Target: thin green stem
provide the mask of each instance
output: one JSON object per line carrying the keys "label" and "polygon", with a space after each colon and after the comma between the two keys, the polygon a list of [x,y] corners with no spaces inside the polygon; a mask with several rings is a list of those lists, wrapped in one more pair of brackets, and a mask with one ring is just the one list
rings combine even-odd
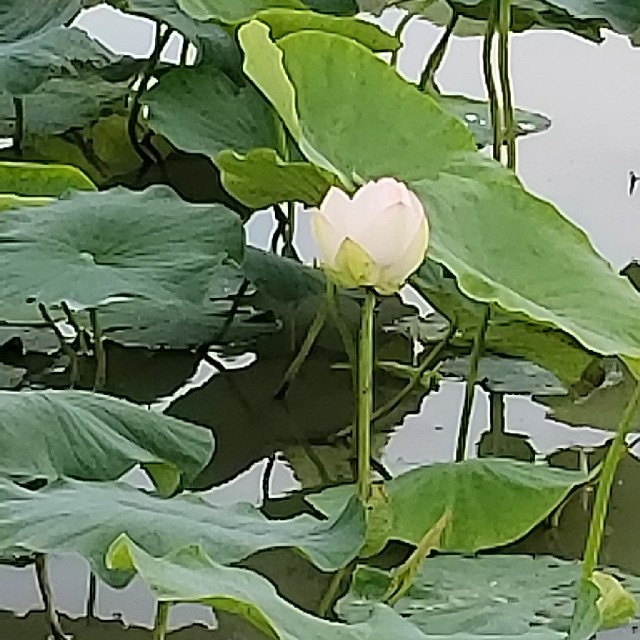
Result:
{"label": "thin green stem", "polygon": [[13,146],[17,156],[22,156],[23,151],[24,129],[24,101],[22,97],[12,97],[15,120],[13,138]]}
{"label": "thin green stem", "polygon": [[503,435],[505,432],[505,405],[504,394],[499,392],[489,392],[490,416],[490,424],[491,432],[495,438],[496,435]]}
{"label": "thin green stem", "polygon": [[584,551],[582,577],[583,582],[590,579],[597,565],[603,537],[605,523],[611,491],[618,463],[626,452],[626,437],[632,429],[632,422],[640,403],[640,382],[637,382],[633,393],[627,405],[607,454],[603,463],[595,499],[586,546]]}
{"label": "thin green stem", "polygon": [[170,603],[166,602],[158,602],[156,612],[156,614],[153,632],[152,640],[165,640],[167,632],[168,617],[170,608]]}
{"label": "thin green stem", "polygon": [[107,369],[106,353],[104,347],[104,340],[99,319],[97,309],[90,309],[89,314],[93,334],[94,352],[96,363],[94,382],[94,390],[100,390],[106,385]]}
{"label": "thin green stem", "polygon": [[470,357],[469,370],[466,383],[465,392],[458,433],[458,437],[456,451],[456,462],[463,461],[466,457],[468,441],[470,422],[475,392],[475,387],[477,380],[479,363],[484,351],[485,339],[488,326],[490,311],[490,305],[487,303],[482,320],[475,337]]}
{"label": "thin green stem", "polygon": [[371,482],[371,467],[370,463],[371,447],[371,424],[373,405],[374,334],[374,316],[376,300],[375,292],[371,289],[367,289],[364,302],[362,306],[360,328],[358,339],[358,381],[356,435],[357,457],[357,493],[362,503],[366,504],[369,499]]}
{"label": "thin green stem", "polygon": [[327,617],[338,595],[341,586],[345,578],[352,573],[355,567],[355,563],[352,563],[343,567],[334,573],[324,594],[318,606],[318,615],[321,617]]}
{"label": "thin green stem", "polygon": [[36,578],[45,609],[47,618],[51,633],[52,640],[69,640],[69,636],[67,636],[62,628],[58,614],[55,608],[49,579],[47,557],[43,554],[38,554],[35,560]]}
{"label": "thin green stem", "polygon": [[346,322],[340,308],[336,285],[327,278],[327,296],[329,312],[340,334],[347,357],[349,362],[354,388],[357,382],[356,378],[357,356],[354,339]]}
{"label": "thin green stem", "polygon": [[297,374],[310,353],[312,348],[326,321],[328,312],[328,304],[325,297],[320,304],[320,305],[298,352],[285,373],[278,389],[275,394],[275,398],[280,399],[284,398],[291,383]]}
{"label": "thin green stem", "polygon": [[497,23],[497,12],[496,3],[501,0],[491,0],[483,46],[483,74],[489,100],[490,110],[490,116],[493,135],[493,158],[500,162],[502,142],[502,127],[499,103],[497,91],[493,75],[492,54],[494,39]]}
{"label": "thin green stem", "polygon": [[[403,33],[411,20],[413,19],[414,15],[408,11],[402,18],[399,22],[396,28],[395,33],[396,38],[400,39]],[[397,64],[400,52],[402,49],[402,42],[399,47],[392,52],[391,58],[389,63],[391,67],[395,68]]]}
{"label": "thin green stem", "polygon": [[150,80],[156,67],[159,62],[161,54],[168,42],[172,33],[172,29],[167,27],[165,31],[161,33],[162,24],[157,22],[156,29],[156,36],[154,49],[146,63],[144,71],[139,79],[139,84],[132,98],[127,126],[128,135],[132,146],[142,161],[144,166],[151,164],[155,161],[154,156],[142,146],[138,138],[137,129],[142,108],[142,96],[147,89]]}
{"label": "thin green stem", "polygon": [[455,326],[451,324],[447,333],[443,340],[431,349],[417,368],[413,372],[410,379],[404,387],[384,404],[374,411],[371,422],[375,422],[390,414],[393,410],[397,408],[404,399],[420,382],[425,373],[433,368],[441,354],[455,334]]}
{"label": "thin green stem", "polygon": [[188,54],[190,42],[183,34],[183,40],[180,53],[180,58],[179,63],[181,67],[187,66]]}
{"label": "thin green stem", "polygon": [[500,7],[499,11],[498,30],[499,44],[498,55],[499,73],[503,103],[502,111],[504,120],[503,138],[507,148],[507,167],[515,171],[516,166],[516,126],[514,110],[512,85],[510,76],[509,47],[509,40],[511,21],[511,0],[499,0]]}
{"label": "thin green stem", "polygon": [[452,16],[441,37],[432,51],[422,72],[419,84],[420,88],[424,91],[433,90],[437,91],[435,80],[435,76],[442,63],[447,48],[459,18],[458,12],[453,8]]}
{"label": "thin green stem", "polygon": [[96,575],[91,569],[89,572],[88,593],[86,611],[86,617],[88,622],[97,616],[97,580]]}

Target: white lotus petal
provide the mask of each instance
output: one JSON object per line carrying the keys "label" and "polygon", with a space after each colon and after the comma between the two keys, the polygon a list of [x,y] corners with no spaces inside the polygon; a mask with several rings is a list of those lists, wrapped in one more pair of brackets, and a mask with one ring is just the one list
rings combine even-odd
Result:
{"label": "white lotus petal", "polygon": [[343,240],[346,235],[346,221],[350,214],[352,206],[352,201],[348,194],[335,186],[331,186],[320,205],[319,210],[327,219],[336,231],[343,234]]}
{"label": "white lotus petal", "polygon": [[409,276],[415,272],[423,262],[427,252],[429,237],[429,231],[427,219],[423,216],[420,224],[409,244],[407,246],[392,263],[387,264],[382,270],[384,279],[391,282],[395,282],[401,285],[405,283]]}
{"label": "white lotus petal", "polygon": [[328,266],[333,267],[340,246],[345,239],[345,235],[335,228],[333,224],[322,211],[315,209],[312,214],[311,223],[311,228],[318,250],[320,262]]}

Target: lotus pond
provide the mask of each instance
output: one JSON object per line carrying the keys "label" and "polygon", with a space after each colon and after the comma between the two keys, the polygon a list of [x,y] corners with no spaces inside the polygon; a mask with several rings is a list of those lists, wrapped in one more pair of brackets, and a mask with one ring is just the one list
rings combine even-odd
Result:
{"label": "lotus pond", "polygon": [[[640,5],[621,0],[113,0],[106,5],[90,0],[0,0],[0,302],[0,638],[106,639],[457,640],[631,638],[640,619],[640,553],[637,543],[637,488],[640,484],[640,266],[636,261],[638,222],[635,183]],[[424,208],[430,232],[426,257],[398,294],[337,286],[332,273],[319,265],[310,220],[332,187],[353,195],[365,183],[391,177],[405,184]],[[373,315],[371,341],[364,320]]]}

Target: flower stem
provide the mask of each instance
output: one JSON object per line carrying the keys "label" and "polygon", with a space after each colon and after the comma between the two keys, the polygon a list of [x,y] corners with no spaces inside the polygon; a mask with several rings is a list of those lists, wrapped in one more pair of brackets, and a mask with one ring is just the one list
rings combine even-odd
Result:
{"label": "flower stem", "polygon": [[153,632],[153,640],[166,640],[168,617],[170,607],[170,603],[166,602],[158,602],[157,606],[155,622]]}
{"label": "flower stem", "polygon": [[440,39],[436,44],[430,55],[422,72],[419,84],[420,88],[424,91],[432,89],[436,89],[435,82],[435,75],[442,63],[448,45],[458,20],[459,14],[454,8],[452,15]]}
{"label": "flower stem", "polygon": [[357,356],[353,337],[342,313],[340,307],[337,289],[336,285],[327,278],[327,293],[328,311],[338,330],[348,359],[352,376],[352,382],[355,389],[356,383],[356,368]]}
{"label": "flower stem", "polygon": [[627,449],[625,440],[632,427],[632,421],[640,404],[640,382],[637,382],[633,393],[626,407],[610,447],[604,460],[598,485],[589,530],[588,537],[583,557],[582,583],[589,580],[597,565],[603,537],[605,521],[612,487],[617,466]]}
{"label": "flower stem", "polygon": [[493,136],[493,158],[499,162],[501,157],[502,137],[502,130],[500,110],[498,96],[493,74],[492,62],[491,58],[497,19],[497,14],[496,3],[501,0],[493,0],[490,4],[489,14],[487,20],[487,27],[484,38],[483,51],[483,74],[489,100],[491,121]]}
{"label": "flower stem", "polygon": [[475,387],[477,380],[479,362],[484,350],[486,333],[487,331],[491,305],[487,304],[485,310],[479,329],[475,337],[470,357],[469,369],[459,427],[456,454],[456,462],[462,461],[466,458],[471,414],[475,392]]}
{"label": "flower stem", "polygon": [[369,498],[371,481],[370,472],[370,434],[373,400],[373,378],[374,356],[373,331],[376,297],[373,290],[367,288],[365,300],[361,310],[361,320],[358,341],[358,382],[356,436],[358,464],[357,492],[360,499],[365,505]]}
{"label": "flower stem", "polygon": [[499,0],[498,36],[499,40],[498,60],[501,91],[503,98],[503,117],[504,121],[503,138],[507,148],[507,167],[515,171],[516,166],[516,130],[511,79],[510,74],[509,51],[509,38],[511,18],[511,0]]}

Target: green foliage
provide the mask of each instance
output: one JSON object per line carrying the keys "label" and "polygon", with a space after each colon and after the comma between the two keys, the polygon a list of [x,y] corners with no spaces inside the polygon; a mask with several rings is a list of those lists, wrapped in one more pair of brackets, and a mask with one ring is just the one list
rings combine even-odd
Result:
{"label": "green foliage", "polygon": [[208,431],[176,419],[150,412],[124,401],[84,392],[68,391],[30,391],[20,393],[0,392],[0,475],[49,480],[66,477],[88,480],[114,480],[139,463],[144,467],[160,489],[168,493],[174,491],[182,479],[189,483],[209,460],[213,451],[213,439]]}
{"label": "green foliage", "polygon": [[[493,555],[472,558],[451,555],[427,559],[410,590],[394,607],[396,611],[431,637],[442,638],[489,639],[515,637],[531,640],[550,640],[566,638],[571,624],[573,601],[580,577],[580,564],[543,556]],[[389,579],[388,574],[377,569],[361,568],[355,573],[349,594],[339,604],[339,612],[348,620],[360,619],[359,611],[365,610],[385,593]],[[636,597],[640,594],[640,580],[630,576],[625,581]],[[592,637],[594,629],[592,625],[582,638]]]}
{"label": "green foliage", "polygon": [[144,550],[154,556],[161,556],[196,543],[215,561],[222,564],[234,564],[261,550],[278,547],[295,547],[320,568],[326,571],[336,570],[355,557],[364,539],[364,517],[362,507],[354,500],[333,519],[320,522],[308,515],[285,521],[271,523],[255,508],[248,504],[239,503],[229,506],[217,506],[195,495],[182,495],[167,499],[147,494],[123,483],[59,481],[39,491],[29,491],[5,481],[0,484],[0,554],[6,557],[8,553],[76,553],[90,560],[102,577],[114,586],[123,586],[132,576],[109,571],[105,565],[105,556],[110,545],[120,535],[126,533]]}
{"label": "green foliage", "polygon": [[196,546],[181,550],[166,558],[153,558],[124,536],[114,543],[107,557],[108,564],[114,568],[137,571],[143,579],[152,589],[159,601],[168,603],[195,602],[213,606],[216,610],[240,615],[255,627],[276,640],[387,640],[392,637],[400,637],[404,640],[426,640],[426,636],[415,627],[387,608],[374,606],[366,615],[367,621],[349,625],[327,621],[304,612],[280,598],[273,586],[263,577],[244,569],[224,567],[212,561],[202,549]]}
{"label": "green foliage", "polygon": [[[1,278],[0,296],[11,319],[27,318],[35,312],[27,300],[50,305],[65,301],[77,308],[95,307],[115,298],[141,298],[154,301],[170,301],[183,296],[201,305],[217,274],[220,278],[217,289],[227,288],[228,271],[227,261],[241,262],[243,252],[243,239],[240,218],[220,205],[191,205],[181,200],[167,187],[154,187],[140,193],[119,189],[98,193],[74,193],[49,205],[5,213],[0,220],[0,268]],[[194,284],[185,296],[184,282],[190,279]]]}
{"label": "green foliage", "polygon": [[[387,490],[394,515],[394,524],[389,538],[417,544],[447,510],[451,510],[451,517],[441,537],[439,547],[443,551],[471,552],[503,545],[515,541],[546,517],[564,500],[571,490],[588,479],[584,474],[555,469],[545,466],[498,459],[480,459],[456,463],[440,463],[415,469],[398,476],[387,483]],[[349,486],[328,489],[309,498],[310,502],[325,512],[334,513],[351,490]]]}
{"label": "green foliage", "polygon": [[92,191],[96,189],[95,185],[80,171],[74,167],[61,165],[45,165],[34,163],[0,162],[0,193],[29,197],[52,196],[59,196],[71,189]]}
{"label": "green foliage", "polygon": [[[392,174],[408,182],[424,203],[431,226],[430,257],[450,269],[463,293],[475,300],[489,302],[500,310],[560,329],[577,339],[587,349],[604,354],[620,354],[630,361],[640,357],[640,330],[635,320],[640,312],[640,302],[630,283],[616,274],[602,257],[595,252],[586,234],[569,222],[553,206],[527,193],[511,172],[475,153],[472,137],[459,122],[443,113],[429,96],[421,94],[366,49],[343,37],[315,32],[300,32],[271,43],[265,26],[256,21],[240,29],[240,39],[247,56],[245,70],[269,98],[308,159],[338,176],[346,184]],[[582,296],[567,295],[565,291],[590,291],[596,294],[586,305]],[[339,56],[341,66],[330,63]],[[392,128],[385,125],[392,120],[398,124]],[[424,134],[416,138],[416,128]],[[526,263],[519,258],[528,255]]]}
{"label": "green foliage", "polygon": [[[58,384],[67,359],[80,368],[77,382],[150,404],[162,394],[176,419],[95,393],[72,391],[0,392],[0,549],[3,562],[37,554],[76,553],[88,559],[105,582],[122,587],[137,571],[161,603],[200,602],[240,616],[273,639],[363,640],[521,637],[532,640],[590,637],[599,627],[626,624],[635,614],[636,581],[596,573],[582,585],[571,620],[578,566],[545,558],[440,555],[428,559],[395,610],[378,603],[394,576],[409,577],[430,550],[473,553],[512,543],[541,523],[592,475],[506,460],[482,459],[417,468],[379,485],[364,508],[348,483],[311,495],[306,505],[333,514],[327,521],[307,515],[272,522],[250,505],[214,506],[207,498],[178,491],[222,484],[261,458],[281,451],[304,491],[352,481],[353,377],[346,367],[363,293],[339,291],[328,307],[324,274],[276,253],[247,246],[242,224],[254,210],[293,202],[317,207],[332,184],[352,192],[365,181],[391,175],[407,183],[425,205],[431,232],[429,256],[411,282],[440,315],[422,319],[390,296],[376,307],[376,420],[372,454],[377,457],[390,432],[446,375],[469,379],[469,350],[491,305],[478,383],[494,393],[565,394],[545,400],[557,419],[615,430],[640,370],[640,305],[636,290],[596,253],[587,236],[552,206],[528,193],[513,173],[477,152],[494,138],[488,103],[459,95],[427,94],[404,80],[380,54],[398,53],[400,38],[357,16],[358,9],[380,13],[388,0],[109,0],[117,9],[156,21],[159,44],[176,31],[185,38],[180,64],[161,62],[159,46],[148,61],[118,56],[79,29],[65,26],[88,1],[56,0],[34,4],[7,0],[0,9],[0,135],[14,143],[0,153],[0,321],[0,387]],[[259,574],[231,565],[269,548],[293,548],[324,572],[340,570],[322,600],[325,605],[355,558],[392,550],[389,539],[418,547],[406,573],[359,567],[339,612],[349,622],[328,622],[291,605]],[[638,39],[640,12],[634,4],[617,0],[511,0],[511,31],[560,28],[597,42],[605,28]],[[484,32],[492,0],[404,0],[392,4],[442,24],[459,13],[454,33]],[[285,398],[273,394],[320,308],[329,319]],[[429,350],[451,327],[450,340],[424,376],[416,378],[414,338]],[[149,474],[162,497],[114,481],[138,464]],[[515,110],[516,135],[543,132],[551,122],[539,113]],[[118,370],[156,374],[154,390],[122,389]],[[213,347],[258,358],[252,365],[229,371],[208,350]],[[159,361],[182,348],[180,366],[161,373]],[[204,360],[218,371],[204,383],[194,376]],[[280,233],[291,233],[296,222],[277,210]],[[107,355],[107,380],[98,382],[96,361]],[[211,432],[192,423],[208,425],[224,445],[215,458]],[[619,381],[602,355],[625,367]],[[46,304],[58,324],[38,322]],[[57,334],[63,315],[72,338]]]}

